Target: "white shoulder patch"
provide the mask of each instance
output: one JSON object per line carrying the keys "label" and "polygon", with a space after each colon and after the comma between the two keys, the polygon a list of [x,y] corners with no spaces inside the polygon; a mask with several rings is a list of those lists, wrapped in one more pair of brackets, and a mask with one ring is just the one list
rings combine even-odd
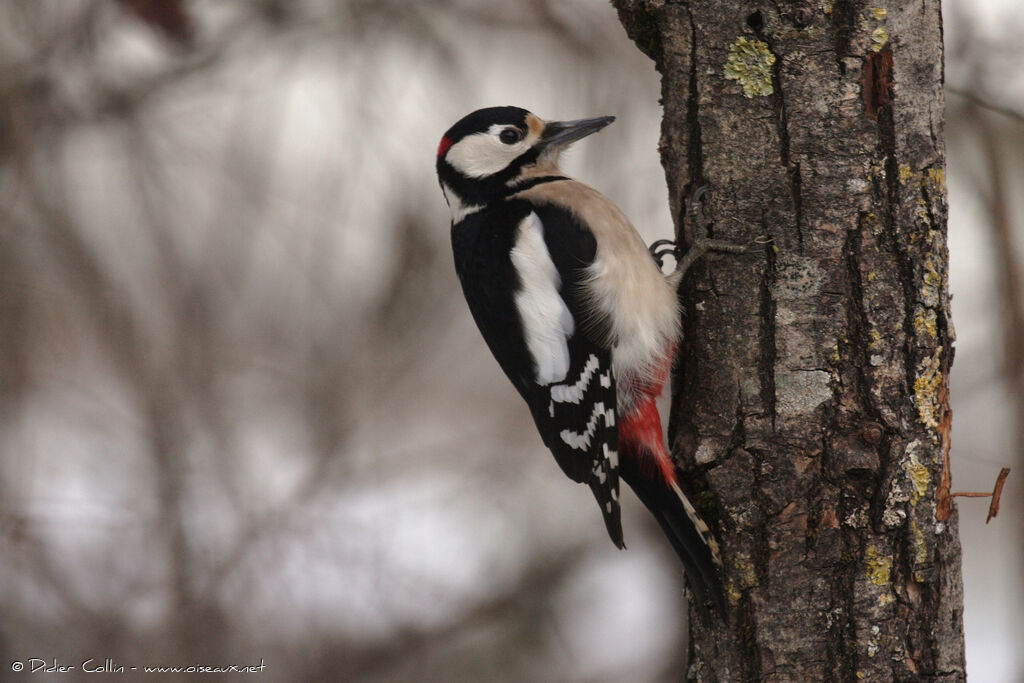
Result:
{"label": "white shoulder patch", "polygon": [[538,384],[547,385],[565,380],[570,365],[568,341],[575,331],[575,324],[571,314],[560,294],[561,279],[547,249],[543,234],[543,225],[537,215],[531,212],[519,225],[511,258],[520,280],[520,289],[515,296],[515,302],[523,328],[526,344],[534,362],[535,378]]}

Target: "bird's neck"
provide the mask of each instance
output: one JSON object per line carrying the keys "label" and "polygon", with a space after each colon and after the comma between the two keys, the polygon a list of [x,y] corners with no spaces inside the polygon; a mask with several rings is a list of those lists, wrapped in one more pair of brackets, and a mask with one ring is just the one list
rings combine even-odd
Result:
{"label": "bird's neck", "polygon": [[523,167],[521,171],[518,175],[509,185],[519,185],[534,178],[538,178],[550,176],[562,176],[564,175],[557,166],[556,159],[543,157],[536,162]]}

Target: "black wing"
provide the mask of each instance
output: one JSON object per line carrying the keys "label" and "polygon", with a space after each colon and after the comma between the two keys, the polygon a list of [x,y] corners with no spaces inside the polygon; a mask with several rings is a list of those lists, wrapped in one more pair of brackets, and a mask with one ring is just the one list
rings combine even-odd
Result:
{"label": "black wing", "polygon": [[[456,267],[471,312],[488,345],[509,379],[527,402],[542,439],[566,475],[590,486],[599,504],[610,536],[618,547],[623,547],[619,502],[618,437],[616,421],[616,390],[611,353],[599,321],[593,321],[581,296],[587,266],[594,262],[597,247],[593,237],[569,212],[552,205],[535,206],[523,200],[510,200],[480,211],[453,226],[452,238]],[[569,328],[557,314],[535,319],[533,310],[562,305],[572,320]],[[534,257],[518,268],[509,254],[516,248],[533,250]],[[546,283],[543,259],[550,259],[558,276]],[[534,285],[539,287],[536,298],[516,301]]]}

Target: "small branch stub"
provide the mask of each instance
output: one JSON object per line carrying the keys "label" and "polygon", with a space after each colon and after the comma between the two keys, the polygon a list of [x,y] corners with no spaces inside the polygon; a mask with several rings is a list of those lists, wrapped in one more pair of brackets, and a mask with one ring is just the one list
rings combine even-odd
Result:
{"label": "small branch stub", "polygon": [[988,515],[986,519],[986,524],[998,515],[1000,501],[1003,488],[1006,480],[1010,472],[1009,468],[1003,467],[998,475],[992,493],[980,492],[954,492],[948,495],[950,498],[957,497],[966,497],[979,498],[990,497],[991,499]]}

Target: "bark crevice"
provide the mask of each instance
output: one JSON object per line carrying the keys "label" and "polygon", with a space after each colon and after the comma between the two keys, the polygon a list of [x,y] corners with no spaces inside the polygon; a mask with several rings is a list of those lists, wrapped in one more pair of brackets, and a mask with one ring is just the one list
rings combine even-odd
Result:
{"label": "bark crevice", "polygon": [[688,171],[689,183],[699,185],[705,183],[703,164],[703,154],[701,136],[701,127],[699,115],[699,101],[698,78],[696,53],[697,45],[697,29],[691,12],[687,8],[685,12],[690,29],[689,72],[686,123],[689,134],[689,146],[687,150]]}
{"label": "bark crevice", "polygon": [[[789,117],[786,105],[786,99],[781,76],[782,60],[777,58],[772,67],[773,96],[775,100],[775,108],[778,113],[776,120],[777,124],[777,133],[780,144],[780,161],[786,171],[794,214],[794,224],[798,251],[802,252],[804,247],[804,219],[802,211],[801,178],[801,171],[799,162],[794,162],[791,157],[791,143],[789,127]],[[774,55],[775,47],[770,37],[761,35],[758,30],[758,36],[764,40]]]}
{"label": "bark crevice", "polygon": [[768,243],[764,251],[766,261],[760,288],[760,351],[758,367],[761,401],[770,422],[772,434],[776,432],[777,407],[776,402],[775,368],[777,359],[776,332],[776,305],[772,293],[776,283],[776,248],[770,227],[762,214],[762,233],[767,237]]}

